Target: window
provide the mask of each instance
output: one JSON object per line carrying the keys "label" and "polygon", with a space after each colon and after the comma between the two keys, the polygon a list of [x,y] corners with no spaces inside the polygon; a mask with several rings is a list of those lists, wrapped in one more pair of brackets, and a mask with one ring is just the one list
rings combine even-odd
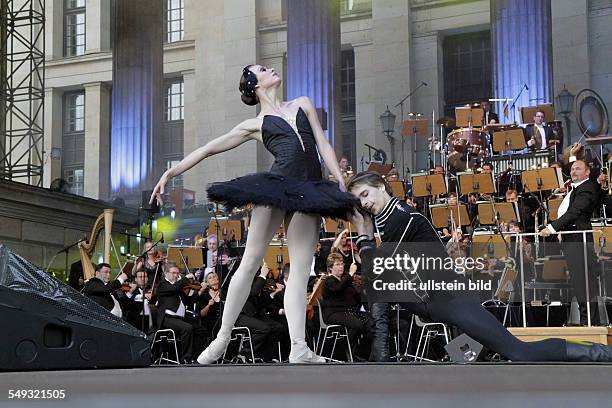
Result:
{"label": "window", "polygon": [[341,66],[340,70],[341,86],[341,113],[344,115],[351,114],[355,115],[355,64],[354,49],[349,49],[347,50],[343,50],[341,54]]}
{"label": "window", "polygon": [[83,92],[69,93],[64,96],[62,151],[62,176],[68,184],[69,191],[74,194],[83,195],[84,191],[84,162],[85,128],[85,96]]}
{"label": "window", "polygon": [[83,55],[85,51],[85,4],[86,0],[64,0],[64,55],[68,57],[72,56]]}
{"label": "window", "polygon": [[349,160],[351,166],[356,167],[356,136],[355,107],[355,57],[353,48],[342,50],[341,55],[340,76],[341,98],[341,113],[342,119],[341,123],[342,143],[342,152]]}
{"label": "window", "polygon": [[184,0],[167,0],[166,25],[166,41],[170,43],[183,40],[184,32]]}
{"label": "window", "polygon": [[[167,169],[173,166],[183,159],[184,151],[184,83],[182,78],[173,78],[166,81],[165,86],[166,91],[164,95],[164,122],[162,128],[160,155],[166,164]],[[183,178],[179,176],[170,181],[167,189],[169,192],[183,186]]]}
{"label": "window", "polygon": [[166,83],[166,90],[164,100],[164,120],[169,121],[184,120],[184,83],[182,79]]}
{"label": "window", "polygon": [[490,31],[477,32],[446,37],[443,44],[444,60],[444,81],[445,115],[454,117],[454,107],[490,98],[492,94],[492,69],[490,35]]}

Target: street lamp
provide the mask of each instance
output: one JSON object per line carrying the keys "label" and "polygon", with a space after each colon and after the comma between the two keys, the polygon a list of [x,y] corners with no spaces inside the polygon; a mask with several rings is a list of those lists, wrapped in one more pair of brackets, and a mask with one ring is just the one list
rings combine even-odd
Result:
{"label": "street lamp", "polygon": [[573,111],[572,108],[575,96],[567,90],[564,83],[564,87],[556,98],[557,107],[560,115],[564,117],[565,121],[565,125],[567,133],[567,137],[568,145],[571,141],[571,128],[570,115]]}
{"label": "street lamp", "polygon": [[391,162],[395,164],[395,139],[391,136],[394,132],[394,128],[396,116],[389,110],[387,104],[387,108],[385,112],[379,116],[381,123],[381,125],[383,132],[387,138],[390,144],[391,156]]}

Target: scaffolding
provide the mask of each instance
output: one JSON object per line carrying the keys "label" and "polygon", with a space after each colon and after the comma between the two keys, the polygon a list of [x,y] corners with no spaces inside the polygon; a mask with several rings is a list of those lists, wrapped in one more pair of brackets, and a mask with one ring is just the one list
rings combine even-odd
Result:
{"label": "scaffolding", "polygon": [[0,178],[21,182],[42,187],[44,159],[44,73],[45,63],[44,40],[45,25],[44,0],[0,0],[0,84]]}

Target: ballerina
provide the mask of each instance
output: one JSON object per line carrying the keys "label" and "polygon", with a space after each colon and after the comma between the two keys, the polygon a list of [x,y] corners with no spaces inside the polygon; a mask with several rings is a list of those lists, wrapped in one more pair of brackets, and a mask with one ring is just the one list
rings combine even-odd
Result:
{"label": "ballerina", "polygon": [[[243,69],[239,84],[241,99],[247,105],[261,104],[261,111],[257,117],[243,121],[227,133],[197,149],[163,174],[152,193],[151,202],[155,199],[162,205],[161,196],[168,181],[188,170],[207,157],[230,150],[252,139],[262,142],[275,158],[274,164],[269,172],[255,173],[226,182],[214,183],[207,190],[209,199],[223,204],[228,210],[248,204],[254,205],[244,254],[240,265],[230,283],[220,329],[215,340],[201,353],[197,360],[200,364],[211,364],[220,358],[228,345],[232,328],[248,296],[253,278],[275,233],[284,220],[292,269],[291,279],[286,283],[285,308],[291,342],[290,363],[325,363],[325,359],[315,354],[306,344],[305,327],[306,306],[305,297],[310,269],[318,237],[320,216],[345,217],[358,202],[347,192],[334,150],[325,137],[314,106],[307,96],[284,102],[280,98],[281,80],[275,70],[262,65],[249,65]],[[332,175],[338,180],[338,185],[322,179],[319,153]]]}

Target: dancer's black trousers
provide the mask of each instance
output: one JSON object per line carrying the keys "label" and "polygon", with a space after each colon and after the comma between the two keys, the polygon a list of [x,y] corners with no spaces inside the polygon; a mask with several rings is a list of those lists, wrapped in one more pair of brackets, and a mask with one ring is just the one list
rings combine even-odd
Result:
{"label": "dancer's black trousers", "polygon": [[408,306],[414,312],[435,322],[443,322],[455,326],[489,349],[513,361],[567,361],[565,339],[549,339],[531,342],[523,342],[510,333],[501,323],[476,300],[469,298],[458,298],[438,300],[435,294],[430,301],[418,304],[414,303]]}

